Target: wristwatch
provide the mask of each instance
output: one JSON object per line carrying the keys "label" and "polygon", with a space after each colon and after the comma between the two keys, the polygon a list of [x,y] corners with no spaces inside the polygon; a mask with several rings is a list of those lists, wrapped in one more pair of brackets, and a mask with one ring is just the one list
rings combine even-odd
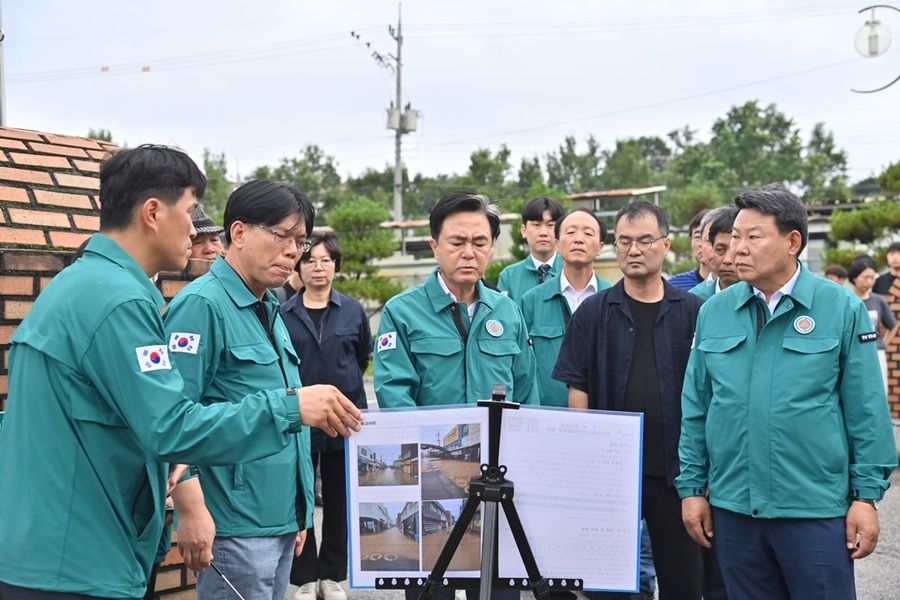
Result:
{"label": "wristwatch", "polygon": [[294,387],[290,387],[286,389],[286,395],[288,396],[292,396],[297,395],[297,391]]}
{"label": "wristwatch", "polygon": [[880,500],[856,498],[855,501],[856,501],[868,504],[873,507],[876,511],[879,510],[881,501]]}

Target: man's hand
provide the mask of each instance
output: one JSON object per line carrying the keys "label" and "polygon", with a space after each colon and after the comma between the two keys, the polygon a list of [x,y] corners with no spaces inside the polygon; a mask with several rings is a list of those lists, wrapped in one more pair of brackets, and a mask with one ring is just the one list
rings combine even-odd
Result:
{"label": "man's hand", "polygon": [[167,482],[167,495],[171,493],[187,470],[190,465],[184,464],[171,464],[169,470],[169,476]]}
{"label": "man's hand", "polygon": [[199,479],[193,478],[180,483],[171,494],[178,514],[177,544],[186,566],[192,570],[202,572],[210,565],[213,559],[212,546],[216,534],[215,524],[205,504]]}
{"label": "man's hand", "polygon": [[866,557],[875,550],[880,532],[880,528],[877,509],[865,502],[853,501],[846,517],[846,537],[847,549],[851,551],[850,558],[859,559]]}
{"label": "man's hand", "polygon": [[296,390],[299,400],[301,420],[304,425],[318,427],[331,437],[339,435],[349,438],[351,429],[358,432],[361,428],[359,423],[363,418],[362,412],[334,386],[328,385],[315,385],[307,387]]}
{"label": "man's hand", "polygon": [[706,498],[701,496],[692,496],[682,499],[682,511],[683,521],[687,531],[692,539],[705,548],[711,548],[712,546],[708,538],[713,538],[713,526],[711,510],[710,506]]}
{"label": "man's hand", "polygon": [[307,530],[299,530],[295,544],[294,556],[298,558],[301,554],[307,537]]}

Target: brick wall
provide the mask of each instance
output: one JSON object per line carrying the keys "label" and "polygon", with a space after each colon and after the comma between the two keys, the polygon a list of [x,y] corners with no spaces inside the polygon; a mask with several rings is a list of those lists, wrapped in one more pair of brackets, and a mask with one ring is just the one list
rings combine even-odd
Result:
{"label": "brick wall", "polygon": [[[99,229],[99,164],[116,146],[101,141],[11,128],[0,127],[0,411],[5,410],[8,390],[8,362],[9,340],[38,295],[61,270],[72,262],[75,248]],[[168,600],[196,598],[194,573],[187,571],[177,550],[173,548],[160,570],[157,585],[158,597]],[[161,273],[157,284],[167,301],[190,281],[208,271],[210,261],[192,260],[183,272]]]}

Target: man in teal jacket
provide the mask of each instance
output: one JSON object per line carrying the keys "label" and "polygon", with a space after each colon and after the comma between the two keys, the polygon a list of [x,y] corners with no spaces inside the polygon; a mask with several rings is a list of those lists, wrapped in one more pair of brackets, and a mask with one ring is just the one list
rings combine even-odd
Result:
{"label": "man in teal jacket", "polygon": [[714,280],[705,280],[692,288],[690,292],[706,300],[727,287],[739,281],[734,265],[734,258],[731,249],[731,237],[732,229],[737,210],[732,206],[716,208],[708,212],[704,218],[705,223],[702,230],[703,240],[703,254],[706,258],[710,273]]}
{"label": "man in teal jacket", "polygon": [[713,547],[719,560],[729,598],[855,598],[852,559],[864,558],[875,549],[879,530],[877,509],[897,460],[889,412],[875,349],[874,333],[864,305],[848,290],[811,274],[797,259],[807,240],[807,213],[802,201],[780,185],[768,185],[737,196],[732,246],[741,281],[710,298],[701,309],[683,391],[683,417],[680,443],[681,473],[675,483],[683,502],[683,519],[692,538],[704,547]]}
{"label": "man in teal jacket", "polygon": [[499,234],[499,210],[484,196],[463,192],[454,192],[443,196],[430,215],[431,246],[439,265],[426,282],[389,300],[384,307],[375,346],[375,389],[379,407],[396,407],[475,403],[479,400],[491,399],[492,384],[506,384],[508,400],[528,404],[538,404],[535,380],[535,361],[521,313],[513,301],[485,287],[481,281]]}
{"label": "man in teal jacket", "polygon": [[530,290],[522,297],[522,308],[526,326],[532,339],[534,352],[537,359],[537,382],[541,406],[568,407],[568,385],[551,377],[565,334],[569,319],[584,299],[612,286],[609,282],[597,276],[593,270],[594,261],[603,249],[607,226],[591,211],[582,207],[556,221],[555,234],[559,254],[563,261],[563,269],[558,278]]}
{"label": "man in teal jacket", "polygon": [[[313,225],[315,210],[305,195],[286,184],[257,179],[238,188],[229,199],[225,209],[225,230],[229,248],[224,258],[217,259],[209,273],[195,280],[175,297],[164,317],[171,359],[183,376],[186,394],[204,404],[234,403],[252,390],[271,387],[300,388],[299,361],[278,310],[278,303],[268,290],[283,282],[300,258]],[[313,477],[308,429],[304,428],[282,452],[256,461],[224,466],[204,467],[200,481],[205,502],[216,528],[213,554],[233,585],[246,597],[283,600],[294,554],[300,552],[314,512]],[[225,597],[231,592],[222,577],[210,570],[198,575],[197,590],[200,600]],[[202,509],[190,512],[200,520]],[[179,532],[187,520],[179,519]]]}
{"label": "man in teal jacket", "polygon": [[501,272],[498,282],[498,288],[521,305],[521,299],[526,292],[547,280],[556,277],[562,269],[562,259],[556,254],[555,223],[565,214],[562,206],[556,199],[545,197],[536,197],[526,203],[521,211],[522,223],[520,231],[528,246],[530,254],[523,260],[508,266]]}
{"label": "man in teal jacket", "polygon": [[164,299],[148,278],[161,270],[180,270],[186,266],[193,230],[189,217],[205,187],[205,177],[185,153],[161,146],[143,146],[118,152],[100,168],[100,233],[94,236],[81,259],[55,277],[41,294],[11,340],[8,408],[0,442],[0,597],[55,598],[60,593],[109,598],[142,598],[162,532],[168,461],[226,464],[258,459],[278,452],[293,441],[302,424],[323,425],[348,412],[359,420],[363,415],[335,391],[327,398],[296,397],[281,386],[253,391],[235,403],[205,407],[184,397],[182,377],[172,368],[160,312]]}

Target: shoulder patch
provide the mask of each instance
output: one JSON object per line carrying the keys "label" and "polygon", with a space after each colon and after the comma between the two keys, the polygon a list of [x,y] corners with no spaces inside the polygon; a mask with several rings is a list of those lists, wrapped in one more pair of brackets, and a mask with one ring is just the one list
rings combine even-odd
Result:
{"label": "shoulder patch", "polygon": [[135,347],[137,358],[141,372],[145,372],[159,370],[166,370],[171,369],[166,347],[161,345]]}
{"label": "shoulder patch", "polygon": [[168,348],[171,353],[183,353],[196,354],[198,350],[201,338],[201,334],[180,332],[173,332],[170,337]]}
{"label": "shoulder patch", "polygon": [[873,342],[877,340],[877,335],[875,332],[859,334],[858,338],[860,343],[867,342]]}
{"label": "shoulder patch", "polygon": [[378,340],[377,346],[377,350],[380,354],[381,351],[395,349],[396,347],[396,331],[388,332],[381,335]]}

